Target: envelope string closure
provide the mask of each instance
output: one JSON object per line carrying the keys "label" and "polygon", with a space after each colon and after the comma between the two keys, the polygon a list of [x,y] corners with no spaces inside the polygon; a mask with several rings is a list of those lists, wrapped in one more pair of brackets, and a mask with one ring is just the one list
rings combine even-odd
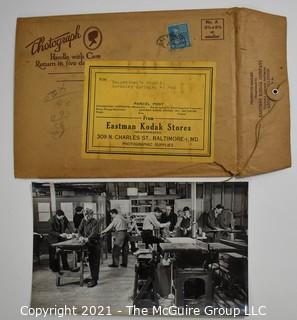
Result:
{"label": "envelope string closure", "polygon": [[262,123],[275,108],[277,104],[277,103],[282,97],[282,93],[280,88],[286,81],[287,83],[287,79],[279,83],[278,85],[274,84],[270,85],[267,89],[267,95],[270,100],[274,101],[274,102],[270,108],[257,122],[255,126],[255,142],[253,147],[248,157],[238,172],[234,174],[229,170],[225,168],[222,164],[215,162],[215,164],[219,165],[224,171],[230,175],[230,177],[222,182],[227,182],[233,178],[239,177],[244,170],[245,170],[252,158],[259,144],[261,133]]}

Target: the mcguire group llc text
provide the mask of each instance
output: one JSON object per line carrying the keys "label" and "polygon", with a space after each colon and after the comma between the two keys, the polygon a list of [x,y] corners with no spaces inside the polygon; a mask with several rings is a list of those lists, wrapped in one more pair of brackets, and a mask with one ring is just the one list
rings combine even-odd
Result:
{"label": "the mcguire group llc text", "polygon": [[261,306],[253,306],[249,308],[246,306],[242,308],[235,307],[233,308],[219,307],[207,306],[203,308],[186,306],[186,307],[169,306],[169,307],[154,306],[151,308],[140,308],[130,305],[124,307],[125,310],[111,310],[111,306],[83,306],[79,307],[66,305],[60,307],[56,306],[54,307],[44,308],[40,307],[36,308],[25,306],[20,307],[20,314],[24,316],[34,316],[35,318],[51,316],[55,316],[59,318],[66,316],[109,316],[121,314],[131,316],[191,316],[226,316],[230,317],[245,316],[267,316],[267,307],[263,305]]}

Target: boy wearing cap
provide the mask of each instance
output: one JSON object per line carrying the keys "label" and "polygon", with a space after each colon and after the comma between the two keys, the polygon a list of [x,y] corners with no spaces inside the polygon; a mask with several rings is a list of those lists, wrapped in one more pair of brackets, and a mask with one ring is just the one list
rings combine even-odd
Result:
{"label": "boy wearing cap", "polygon": [[96,286],[98,281],[99,276],[100,254],[100,244],[99,225],[98,221],[94,217],[94,213],[92,209],[84,209],[84,218],[79,226],[78,231],[79,241],[86,244],[88,249],[89,265],[92,279],[87,283],[89,288]]}
{"label": "boy wearing cap", "polygon": [[186,206],[186,207],[183,208],[183,214],[182,219],[180,225],[181,236],[186,237],[190,237],[191,235],[191,226],[192,228],[191,217],[190,208]]}

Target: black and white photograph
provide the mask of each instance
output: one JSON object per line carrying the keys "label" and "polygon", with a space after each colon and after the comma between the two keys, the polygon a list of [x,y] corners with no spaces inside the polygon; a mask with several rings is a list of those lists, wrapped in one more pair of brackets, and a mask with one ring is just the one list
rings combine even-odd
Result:
{"label": "black and white photograph", "polygon": [[236,315],[243,314],[248,305],[248,182],[162,182],[158,181],[122,182],[94,182],[56,183],[40,182],[32,184],[33,216],[33,269],[31,307],[40,308],[75,306],[81,315],[88,306],[100,306],[113,315],[131,315],[132,310],[147,310],[150,315],[154,311],[173,306],[181,311],[191,308],[198,308],[204,315],[207,307],[240,310]]}

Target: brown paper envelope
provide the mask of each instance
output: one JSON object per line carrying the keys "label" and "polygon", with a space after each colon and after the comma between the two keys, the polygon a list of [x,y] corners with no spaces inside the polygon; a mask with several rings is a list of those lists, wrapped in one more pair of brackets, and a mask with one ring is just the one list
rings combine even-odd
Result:
{"label": "brown paper envelope", "polygon": [[[28,18],[19,18],[17,24],[15,74],[15,105],[14,130],[15,176],[20,178],[87,177],[131,177],[252,175],[290,167],[289,103],[286,60],[286,18],[246,9],[228,9],[101,14]],[[86,159],[82,157],[82,124],[84,105],[84,64],[86,60],[99,61],[171,61],[175,63],[181,61],[208,61],[216,63],[215,94],[214,162],[210,163],[198,163],[194,161],[167,161],[143,160],[103,159]],[[168,37],[168,26],[187,24],[190,44],[174,49]],[[90,33],[95,30],[95,43],[91,43]]]}

